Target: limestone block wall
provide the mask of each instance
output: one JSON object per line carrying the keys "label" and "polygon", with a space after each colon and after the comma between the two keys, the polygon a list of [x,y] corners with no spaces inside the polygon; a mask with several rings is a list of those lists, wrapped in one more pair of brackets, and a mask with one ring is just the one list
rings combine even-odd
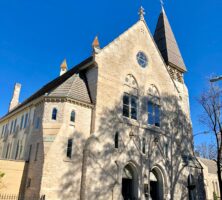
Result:
{"label": "limestone block wall", "polygon": [[[143,171],[144,164],[148,173],[155,165],[161,166],[162,173],[165,174],[165,188],[164,193],[165,197],[175,195],[175,199],[180,199],[182,195],[187,195],[187,193],[181,192],[181,188],[185,189],[187,185],[187,177],[182,164],[182,154],[192,154],[192,142],[189,112],[185,111],[189,109],[188,100],[188,93],[185,87],[180,91],[185,98],[180,101],[179,94],[155,45],[149,31],[143,21],[140,21],[103,49],[96,55],[95,60],[98,66],[98,75],[95,117],[95,141],[89,151],[90,155],[87,164],[87,192],[88,198],[93,197],[97,199],[112,199],[112,188],[114,191],[117,183],[120,196],[122,171],[127,162],[134,161],[139,172]],[[122,99],[124,92],[134,92],[125,90],[125,81],[128,74],[134,77],[137,85],[138,95],[138,121],[130,120],[122,117]],[[147,125],[147,107],[142,104],[147,101],[148,92],[151,85],[155,85],[160,95],[161,107],[161,119],[160,128],[158,128]],[[143,51],[147,55],[149,62],[148,66],[143,68],[137,64],[136,56],[139,51]],[[120,142],[123,146],[121,150],[115,151],[114,146],[114,136],[117,131],[120,133]],[[141,156],[141,143],[143,136],[146,140],[147,147],[147,152],[145,156]],[[144,198],[143,189],[144,175],[141,175],[139,193],[139,198]],[[157,136],[159,142],[154,146],[154,140]],[[167,157],[164,153],[166,148],[168,149]],[[92,186],[91,182],[96,183]],[[134,136],[130,136],[131,132]],[[166,143],[169,147],[165,147]],[[180,174],[172,174],[175,172]],[[122,164],[115,164],[119,162]],[[144,157],[148,158],[147,161]],[[171,177],[168,176],[172,173]]]}
{"label": "limestone block wall", "polygon": [[203,167],[204,182],[205,186],[206,198],[208,200],[212,200],[214,199],[213,195],[214,191],[216,193],[218,197],[220,197],[220,193],[219,188],[218,178],[216,173],[209,173],[208,168],[208,166],[204,165],[204,164],[199,158],[199,161]]}
{"label": "limestone block wall", "polygon": [[[47,200],[62,199],[79,199],[80,191],[81,178],[82,164],[82,159],[83,147],[85,143],[86,138],[90,137],[91,117],[91,108],[86,106],[80,105],[70,102],[64,102],[62,108],[64,114],[61,114],[62,118],[58,118],[58,122],[62,122],[59,130],[55,130],[55,134],[53,139],[49,140],[48,141],[46,137],[52,132],[47,129],[43,128],[44,144],[44,149],[46,148],[49,149],[45,153],[41,186],[41,195],[46,195]],[[67,141],[72,138],[73,140],[72,155],[71,159],[66,157],[67,147]],[[76,114],[75,118],[75,122],[70,122],[70,114],[73,109]],[[50,111],[50,109],[53,104],[48,103],[46,106],[46,113],[49,107]],[[44,122],[49,123],[46,116],[45,114]]]}
{"label": "limestone block wall", "polygon": [[23,173],[24,169],[25,163],[24,161],[3,160],[0,160],[0,172],[1,172],[5,173],[4,177],[1,179],[0,188],[0,194],[9,194],[18,195],[19,193],[22,180]]}
{"label": "limestone block wall", "polygon": [[[34,114],[35,106],[26,107],[26,108],[3,119],[0,123],[1,131],[0,144],[1,148],[0,149],[0,157],[2,158],[6,158],[7,148],[8,146],[8,155],[7,159],[17,159],[24,160],[27,153],[26,152],[26,147],[28,136],[28,134],[32,131],[33,119]],[[3,135],[3,125],[5,128],[7,124],[7,130],[5,130]],[[11,129],[12,123],[13,121],[13,127],[15,126],[15,128],[12,128]],[[27,121],[25,120],[27,115]],[[15,125],[15,120],[16,122],[16,127]]]}
{"label": "limestone block wall", "polygon": [[25,180],[24,182],[25,192],[24,194],[25,198],[37,198],[39,194],[41,181],[42,172],[44,160],[44,150],[42,128],[42,122],[44,110],[44,103],[42,102],[38,104],[37,104],[33,110],[33,114],[31,119],[32,119],[30,124],[29,131],[26,135],[27,135],[27,137],[25,147],[26,150],[25,155],[25,159],[28,163],[26,169]]}

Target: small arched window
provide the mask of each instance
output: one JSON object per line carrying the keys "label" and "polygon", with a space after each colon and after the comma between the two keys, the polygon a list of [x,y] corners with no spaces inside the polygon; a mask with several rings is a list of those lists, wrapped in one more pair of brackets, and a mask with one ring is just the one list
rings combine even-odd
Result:
{"label": "small arched window", "polygon": [[75,122],[75,112],[76,111],[72,110],[70,116],[70,120],[71,122]]}
{"label": "small arched window", "polygon": [[53,108],[52,113],[52,120],[56,120],[57,118],[57,109],[55,108]]}
{"label": "small arched window", "polygon": [[116,132],[115,135],[115,148],[118,149],[119,145],[119,132]]}

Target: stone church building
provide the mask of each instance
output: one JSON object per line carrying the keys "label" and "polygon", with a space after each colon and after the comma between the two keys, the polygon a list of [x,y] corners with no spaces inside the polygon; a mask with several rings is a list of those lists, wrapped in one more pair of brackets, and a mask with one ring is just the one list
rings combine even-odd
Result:
{"label": "stone church building", "polygon": [[25,162],[19,190],[22,199],[31,199],[35,196],[48,200],[131,200],[204,199],[202,169],[193,152],[193,146],[192,125],[190,117],[189,99],[188,90],[184,81],[184,74],[187,70],[164,9],[160,13],[154,36],[150,31],[144,18],[144,11],[142,7],[139,12],[139,20],[127,30],[105,47],[101,48],[97,37],[93,43],[93,52],[91,56],[76,66],[68,70],[65,60],[62,64],[60,76],[43,87],[22,103],[19,103],[20,84],[16,84],[13,96],[8,113],[0,119],[0,153],[1,161]]}

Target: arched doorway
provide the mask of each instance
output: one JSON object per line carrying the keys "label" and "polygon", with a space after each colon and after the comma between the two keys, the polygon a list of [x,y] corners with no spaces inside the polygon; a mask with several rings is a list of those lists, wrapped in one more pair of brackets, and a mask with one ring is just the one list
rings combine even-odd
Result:
{"label": "arched doorway", "polygon": [[129,164],[124,167],[122,175],[122,195],[124,200],[133,200],[138,199],[138,175],[136,169],[133,164]]}
{"label": "arched doorway", "polygon": [[162,173],[161,172],[158,168],[154,168],[150,173],[150,195],[152,199],[153,200],[163,200],[164,189]]}

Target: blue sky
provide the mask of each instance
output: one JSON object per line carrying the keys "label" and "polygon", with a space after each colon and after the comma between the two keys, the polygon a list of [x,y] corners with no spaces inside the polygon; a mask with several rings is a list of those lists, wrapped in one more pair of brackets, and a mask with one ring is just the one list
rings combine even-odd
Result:
{"label": "blue sky", "polygon": [[[138,17],[137,13],[141,3],[145,9],[146,13],[145,17],[148,25],[153,34],[160,10],[160,4],[158,0],[111,0],[113,1],[91,0],[74,1],[72,0],[40,0],[36,1],[24,0],[0,0],[0,24],[1,26],[0,37],[0,116],[6,114],[15,82],[22,83],[21,102],[46,83],[58,76],[60,64],[65,57],[70,68],[89,56],[91,53],[91,43],[95,36],[98,35],[102,47],[107,44],[137,21]],[[205,128],[199,124],[198,118],[201,113],[201,109],[196,100],[200,93],[207,85],[207,77],[213,74],[222,74],[222,9],[222,0],[206,0],[202,1],[198,0],[179,0],[175,1],[169,0],[165,2],[165,9],[181,50],[184,59],[187,66],[188,72],[185,76],[185,80],[190,92],[190,102],[194,133],[202,132]],[[204,137],[201,136],[194,138],[197,143],[203,140]]]}

